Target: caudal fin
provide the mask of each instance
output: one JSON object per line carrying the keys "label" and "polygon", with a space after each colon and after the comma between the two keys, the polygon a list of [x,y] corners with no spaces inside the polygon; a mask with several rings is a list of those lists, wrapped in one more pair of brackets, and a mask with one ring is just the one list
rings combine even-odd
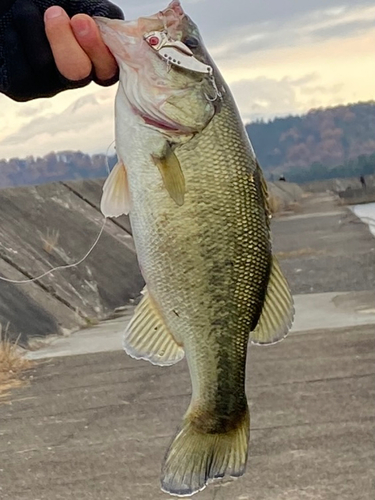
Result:
{"label": "caudal fin", "polygon": [[226,476],[238,477],[243,475],[246,466],[249,434],[249,414],[248,409],[236,428],[224,433],[203,433],[198,431],[189,419],[185,418],[183,427],[174,440],[168,450],[162,472],[161,486],[163,491],[172,495],[183,497],[192,495],[204,489],[209,481]]}

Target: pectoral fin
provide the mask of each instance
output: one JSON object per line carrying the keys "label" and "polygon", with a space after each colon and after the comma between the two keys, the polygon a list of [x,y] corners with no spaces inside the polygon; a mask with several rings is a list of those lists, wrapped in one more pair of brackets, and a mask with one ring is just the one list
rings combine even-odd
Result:
{"label": "pectoral fin", "polygon": [[165,366],[174,364],[181,360],[184,356],[184,351],[181,345],[178,344],[166,326],[162,317],[153,302],[146,287],[143,292],[143,297],[136,309],[134,315],[129,324],[124,335],[123,344],[125,351],[132,357],[136,359],[142,359],[150,361],[152,364]]}
{"label": "pectoral fin", "polygon": [[106,180],[103,187],[103,193],[100,207],[102,212],[105,217],[117,217],[123,214],[128,214],[130,210],[130,200],[129,189],[126,170],[124,165],[120,160],[114,167]]}
{"label": "pectoral fin", "polygon": [[261,316],[255,329],[250,334],[250,339],[253,344],[273,344],[283,339],[287,334],[293,322],[294,312],[293,299],[287,282],[283,274],[277,261],[274,256],[272,263],[270,276],[265,299]]}
{"label": "pectoral fin", "polygon": [[178,206],[182,206],[184,202],[185,190],[185,178],[178,159],[168,142],[162,156],[152,155],[152,158],[155,164],[158,168],[161,174],[165,188],[166,188],[171,198],[175,201]]}

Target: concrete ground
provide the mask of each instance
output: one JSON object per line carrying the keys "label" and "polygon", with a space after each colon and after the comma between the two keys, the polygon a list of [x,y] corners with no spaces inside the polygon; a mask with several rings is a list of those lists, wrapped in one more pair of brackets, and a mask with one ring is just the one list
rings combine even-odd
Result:
{"label": "concrete ground", "polygon": [[[36,366],[30,373],[30,386],[14,391],[8,403],[0,405],[0,499],[5,500],[155,500],[169,498],[159,491],[160,465],[167,447],[188,405],[190,397],[190,381],[185,361],[168,368],[155,367],[146,362],[133,360],[120,351],[48,359]],[[375,462],[374,430],[375,412],[374,398],[375,386],[375,342],[374,325],[351,328],[331,329],[291,334],[287,340],[270,348],[251,347],[247,371],[248,393],[252,418],[249,462],[246,475],[226,487],[210,487],[196,497],[203,500],[299,500],[303,499],[340,500],[369,500],[374,498]]]}
{"label": "concrete ground", "polygon": [[[306,294],[294,295],[295,315],[292,332],[308,332],[313,329],[320,329],[346,327],[353,327],[361,325],[375,324],[375,291],[349,292]],[[134,308],[129,307],[124,315],[115,319],[104,322],[98,325],[81,331],[77,334],[64,337],[59,336],[48,338],[44,343],[36,342],[36,347],[25,355],[32,360],[92,353],[108,352],[122,350],[122,335],[131,317]]]}
{"label": "concrete ground", "polygon": [[[323,199],[315,206],[317,214],[311,208],[293,220],[285,218],[274,222],[276,251],[283,254],[282,264],[288,275],[296,300],[296,322],[294,330],[284,342],[271,347],[250,347],[247,371],[247,389],[252,418],[249,462],[245,476],[226,485],[211,486],[195,497],[202,500],[373,500],[375,491],[374,401],[375,385],[375,337],[373,264],[375,239],[368,236],[367,228],[327,201],[324,216]],[[67,338],[57,339],[29,355],[42,358],[25,377],[29,384],[14,391],[0,408],[0,500],[157,500],[171,498],[159,491],[159,472],[164,453],[178,426],[190,400],[190,379],[185,361],[168,368],[155,367],[148,363],[131,359],[121,350],[121,331],[128,318],[124,317]],[[103,353],[103,336],[107,350]]]}

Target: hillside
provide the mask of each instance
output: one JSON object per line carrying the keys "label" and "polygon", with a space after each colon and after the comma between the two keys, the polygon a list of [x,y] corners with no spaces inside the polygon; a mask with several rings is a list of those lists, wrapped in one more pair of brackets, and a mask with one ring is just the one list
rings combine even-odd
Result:
{"label": "hillside", "polygon": [[302,116],[292,116],[284,118],[277,118],[268,122],[259,121],[247,125],[246,128],[263,169],[267,171],[283,172],[288,170],[292,167],[306,168],[315,163],[328,167],[340,165],[351,159],[355,159],[362,155],[370,155],[375,152],[375,101],[360,103],[324,109],[313,110]]}
{"label": "hillside", "polygon": [[[373,174],[375,166],[374,156],[375,150],[375,101],[314,110],[302,116],[293,116],[278,118],[268,122],[259,121],[245,125],[258,157],[267,177],[284,173],[290,180],[298,182],[335,177],[342,177]],[[56,181],[105,177],[107,173],[106,158],[104,154],[91,156],[80,152],[65,151],[56,153],[52,152],[42,158],[29,157],[25,159],[13,158],[7,161],[0,159],[0,188],[24,185],[34,185]],[[116,158],[112,157],[108,161],[111,167],[114,163]]]}
{"label": "hillside", "polygon": [[62,151],[57,153],[52,152],[45,156],[35,158],[31,156],[25,159],[13,158],[9,160],[0,160],[0,188],[12,187],[17,186],[38,185],[58,181],[66,181],[78,179],[93,179],[107,177],[107,161],[110,168],[112,168],[116,161],[114,156],[106,158],[105,154],[99,154],[91,156],[78,151]]}

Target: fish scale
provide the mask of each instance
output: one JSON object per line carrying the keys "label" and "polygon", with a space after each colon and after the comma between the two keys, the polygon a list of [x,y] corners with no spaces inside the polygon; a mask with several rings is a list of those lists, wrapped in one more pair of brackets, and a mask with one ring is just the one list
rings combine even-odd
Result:
{"label": "fish scale", "polygon": [[[124,348],[129,355],[159,365],[171,365],[186,357],[192,382],[192,398],[180,429],[169,447],[162,467],[161,490],[173,495],[189,496],[203,489],[209,481],[226,475],[239,476],[245,472],[249,433],[249,414],[245,391],[246,357],[249,338],[255,344],[270,344],[282,340],[290,328],[294,312],[289,288],[272,253],[266,184],[231,93],[204,47],[197,28],[185,14],[177,0],[173,0],[167,9],[153,16],[134,21],[97,20],[103,39],[116,58],[120,68],[120,83],[116,99],[116,145],[119,161],[104,184],[101,208],[106,216],[115,216],[129,212],[136,249],[146,288],[124,335]],[[157,54],[159,44],[172,60],[168,63]],[[193,40],[192,51],[183,42]]]}
{"label": "fish scale", "polygon": [[[139,203],[135,201],[130,215],[137,247],[148,247],[149,251],[140,261],[148,288],[157,303],[170,330],[183,340],[192,378],[200,380],[199,389],[193,390],[194,406],[210,408],[219,399],[231,406],[231,395],[240,381],[243,389],[246,347],[251,327],[260,315],[269,273],[271,254],[270,237],[266,222],[267,217],[261,192],[256,184],[256,163],[247,139],[237,125],[239,121],[231,96],[227,91],[221,110],[204,131],[176,151],[185,177],[187,189],[184,206],[178,208],[166,193]],[[218,379],[218,372],[231,382],[225,384],[226,390],[218,394],[212,390]],[[139,182],[134,191],[134,200],[141,199],[136,190],[143,188]],[[150,161],[149,169],[156,168]],[[229,260],[234,266],[224,264]],[[225,363],[219,364],[224,355]],[[173,310],[180,312],[178,318]]]}

